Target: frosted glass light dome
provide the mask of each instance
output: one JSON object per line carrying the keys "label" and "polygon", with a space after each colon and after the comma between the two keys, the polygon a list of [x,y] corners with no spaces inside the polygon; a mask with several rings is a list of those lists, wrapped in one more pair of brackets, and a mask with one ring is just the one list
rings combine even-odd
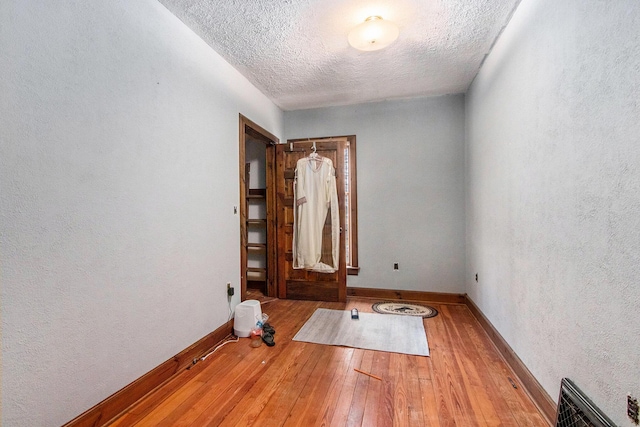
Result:
{"label": "frosted glass light dome", "polygon": [[384,20],[379,16],[370,16],[362,23],[358,25],[349,33],[348,38],[349,44],[355,48],[364,51],[373,51],[381,49],[393,43],[399,37],[399,29],[392,21]]}

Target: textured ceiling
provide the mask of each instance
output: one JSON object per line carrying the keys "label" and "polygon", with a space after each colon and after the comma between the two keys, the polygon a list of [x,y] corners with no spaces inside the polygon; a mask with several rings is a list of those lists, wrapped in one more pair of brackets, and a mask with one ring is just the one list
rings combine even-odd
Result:
{"label": "textured ceiling", "polygon": [[[507,22],[519,0],[205,0],[159,0],[164,5],[284,110],[290,110],[378,101],[388,99],[449,94],[465,92],[478,71],[483,59]],[[400,30],[400,36],[394,44],[380,51],[362,52],[351,47],[347,40],[348,32],[370,15],[379,15],[396,23]]]}

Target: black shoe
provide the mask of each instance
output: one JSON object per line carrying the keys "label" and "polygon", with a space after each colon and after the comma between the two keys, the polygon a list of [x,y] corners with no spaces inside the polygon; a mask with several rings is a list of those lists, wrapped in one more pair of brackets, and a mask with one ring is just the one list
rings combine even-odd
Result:
{"label": "black shoe", "polygon": [[265,323],[262,328],[264,332],[271,334],[271,335],[275,335],[276,331],[275,330],[269,323]]}
{"label": "black shoe", "polygon": [[265,343],[266,345],[270,347],[275,345],[274,338],[273,340],[273,335],[267,332],[263,332],[262,339]]}

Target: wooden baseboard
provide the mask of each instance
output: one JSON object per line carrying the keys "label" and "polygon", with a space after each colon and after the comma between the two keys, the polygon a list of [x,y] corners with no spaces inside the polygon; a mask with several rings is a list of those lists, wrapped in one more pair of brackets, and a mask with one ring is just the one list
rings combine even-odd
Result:
{"label": "wooden baseboard", "polygon": [[465,304],[466,298],[464,294],[442,293],[405,290],[378,289],[373,288],[347,287],[347,296],[374,298],[385,300],[401,300],[438,303]]}
{"label": "wooden baseboard", "polygon": [[181,372],[193,363],[193,360],[202,356],[212,349],[225,338],[233,332],[233,320],[226,323],[176,355],[158,366],[77,417],[67,423],[62,427],[97,427],[105,425],[123,412],[130,406],[177,374]]}
{"label": "wooden baseboard", "polygon": [[554,425],[556,413],[556,404],[547,393],[522,361],[497,330],[469,297],[465,295],[465,303],[469,309],[476,318],[486,332],[497,349],[517,376],[521,383],[550,425]]}

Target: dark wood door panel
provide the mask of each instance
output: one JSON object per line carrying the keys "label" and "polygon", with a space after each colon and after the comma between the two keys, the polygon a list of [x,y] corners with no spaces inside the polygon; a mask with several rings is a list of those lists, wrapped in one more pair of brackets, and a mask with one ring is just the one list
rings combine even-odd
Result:
{"label": "dark wood door panel", "polygon": [[286,284],[287,288],[287,299],[308,300],[331,301],[339,301],[339,295],[338,288],[331,282],[315,282],[307,280],[287,280]]}

